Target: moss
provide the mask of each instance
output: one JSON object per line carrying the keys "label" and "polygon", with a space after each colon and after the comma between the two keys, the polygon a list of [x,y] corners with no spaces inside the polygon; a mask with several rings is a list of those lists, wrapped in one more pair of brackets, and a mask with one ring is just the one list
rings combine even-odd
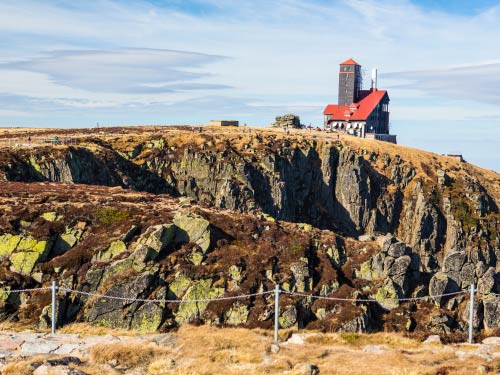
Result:
{"label": "moss", "polygon": [[[224,289],[222,288],[212,286],[212,280],[208,279],[198,281],[189,288],[183,298],[183,300],[190,300],[211,299],[221,297],[224,293]],[[199,302],[191,302],[181,303],[175,318],[176,322],[180,324],[180,323],[193,321],[200,318],[208,305],[208,301],[201,301]]]}
{"label": "moss", "polygon": [[48,221],[52,222],[57,220],[58,218],[58,216],[56,212],[46,212],[39,216],[41,217]]}
{"label": "moss", "polygon": [[375,298],[383,308],[390,309],[395,308],[399,306],[398,297],[398,293],[394,284],[391,279],[387,278],[382,285],[378,290],[375,296]]}
{"label": "moss", "polygon": [[197,251],[193,251],[189,256],[189,260],[193,265],[198,266],[202,263],[204,259],[204,255],[201,253]]}
{"label": "moss", "polygon": [[35,265],[39,262],[45,260],[46,257],[51,247],[51,241],[40,241],[30,238],[22,238],[18,245],[15,252],[11,254],[10,258],[12,269],[16,272],[26,275],[30,275]]}
{"label": "moss", "polygon": [[128,219],[130,216],[130,212],[126,211],[121,211],[117,209],[109,207],[105,207],[97,210],[96,215],[97,219],[99,220],[101,224],[108,225],[121,221]]}
{"label": "moss", "polygon": [[21,240],[21,237],[19,236],[9,234],[5,234],[1,236],[0,237],[0,260],[4,257],[9,256],[13,253],[16,248]]}
{"label": "moss", "polygon": [[122,241],[121,240],[117,240],[117,241],[112,242],[109,247],[100,254],[100,259],[103,260],[107,260],[112,258],[118,255],[127,250],[126,244]]}
{"label": "moss", "polygon": [[7,291],[10,291],[11,287],[7,285],[8,286],[1,286],[0,289],[0,302],[6,302],[9,296],[9,292]]}
{"label": "moss", "polygon": [[192,280],[183,274],[179,273],[178,273],[175,278],[173,282],[169,284],[168,298],[171,299],[177,299],[182,297],[191,284]]}
{"label": "moss", "polygon": [[40,165],[34,156],[30,156],[29,160],[30,164],[34,169],[37,172],[41,174],[43,174],[43,171]]}
{"label": "moss", "polygon": [[151,303],[142,306],[137,312],[135,312],[130,324],[130,328],[142,332],[149,332],[156,331],[160,326],[162,322],[162,317],[163,309],[157,305]]}
{"label": "moss", "polygon": [[102,279],[101,283],[102,283],[107,279],[111,277],[121,273],[127,270],[133,269],[133,264],[134,260],[132,258],[128,258],[126,259],[120,260],[113,263],[105,269],[105,271],[103,275],[102,274]]}
{"label": "moss", "polygon": [[260,219],[263,221],[274,222],[276,221],[275,218],[268,214],[264,213],[260,215]]}
{"label": "moss", "polygon": [[226,321],[225,319],[226,324],[231,325],[242,325],[246,323],[248,318],[249,312],[249,311],[246,305],[236,305],[238,306],[234,306],[226,312]]}

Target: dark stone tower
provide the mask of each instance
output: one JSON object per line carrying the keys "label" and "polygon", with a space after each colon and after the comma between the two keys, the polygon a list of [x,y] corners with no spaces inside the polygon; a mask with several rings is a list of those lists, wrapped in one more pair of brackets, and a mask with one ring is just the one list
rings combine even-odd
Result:
{"label": "dark stone tower", "polygon": [[360,92],[362,88],[362,83],[361,66],[352,59],[350,59],[340,64],[339,82],[338,106],[347,106],[353,103],[358,102]]}

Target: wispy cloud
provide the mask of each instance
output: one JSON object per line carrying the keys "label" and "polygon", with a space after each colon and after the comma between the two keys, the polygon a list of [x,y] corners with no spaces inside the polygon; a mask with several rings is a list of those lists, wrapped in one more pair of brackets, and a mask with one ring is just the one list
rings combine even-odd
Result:
{"label": "wispy cloud", "polygon": [[198,72],[194,70],[212,62],[219,61],[225,57],[220,56],[182,51],[136,48],[114,50],[86,50],[52,51],[31,59],[0,64],[0,71],[23,71],[45,75],[56,84],[73,88],[87,90],[91,92],[144,93],[172,92],[179,90],[219,89],[228,87],[223,85],[210,85],[192,82],[211,75],[206,72]]}
{"label": "wispy cloud", "polygon": [[444,69],[435,69],[415,71],[407,71],[383,74],[380,76],[395,80],[401,80],[405,82],[400,84],[392,85],[393,88],[400,89],[422,90],[427,96],[463,100],[469,100],[481,103],[489,103],[496,104],[500,103],[500,62],[490,62],[492,63],[475,64],[457,67],[452,67]]}

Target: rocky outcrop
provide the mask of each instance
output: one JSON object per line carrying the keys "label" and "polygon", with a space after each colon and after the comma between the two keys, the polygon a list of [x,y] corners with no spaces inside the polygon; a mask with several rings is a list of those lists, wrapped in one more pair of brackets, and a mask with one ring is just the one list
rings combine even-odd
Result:
{"label": "rocky outcrop", "polygon": [[[116,299],[112,301],[69,293],[61,304],[61,316],[67,321],[84,320],[107,325],[120,318],[122,326],[143,329],[164,329],[188,322],[256,326],[269,326],[274,309],[272,298],[260,297],[218,305],[203,300],[230,294],[272,290],[277,281],[285,291],[358,299],[374,298],[380,303],[356,303],[348,308],[309,299],[284,300],[279,313],[283,327],[313,327],[354,332],[381,329],[383,325],[421,329],[425,326],[438,330],[463,331],[464,297],[436,297],[432,307],[436,317],[425,322],[399,299],[457,292],[476,284],[481,295],[495,301],[500,290],[498,261],[500,254],[498,198],[486,179],[463,164],[460,169],[427,155],[408,156],[409,152],[388,144],[385,149],[354,146],[330,138],[280,137],[259,132],[222,138],[210,134],[188,141],[156,134],[153,139],[121,138],[89,141],[79,146],[0,152],[0,167],[6,180],[31,182],[20,185],[35,188],[24,197],[13,189],[2,192],[6,207],[20,207],[12,199],[24,200],[23,208],[0,216],[0,254],[6,285],[44,286],[53,278],[72,289],[111,296],[128,295],[142,303]],[[3,292],[0,316],[29,311],[20,307],[35,301],[31,295],[16,296]],[[478,327],[492,326],[495,314],[494,302],[484,302],[484,318],[479,318]],[[177,304],[160,302],[165,299],[202,301]],[[50,315],[35,308],[33,319]],[[168,193],[178,200],[157,193]]]}

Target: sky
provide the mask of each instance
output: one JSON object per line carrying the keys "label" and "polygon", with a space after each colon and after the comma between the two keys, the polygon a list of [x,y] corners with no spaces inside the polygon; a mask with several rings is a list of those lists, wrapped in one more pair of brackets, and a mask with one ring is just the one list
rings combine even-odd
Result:
{"label": "sky", "polygon": [[365,87],[369,87],[371,68],[378,67],[378,88],[389,90],[391,131],[398,135],[398,143],[439,153],[461,153],[467,161],[500,172],[500,55],[500,1],[482,0],[335,0],[104,0],[82,1],[56,0],[1,0],[0,8],[0,126],[79,127],[154,124],[206,124],[212,119],[236,119],[249,125],[268,126],[278,114],[293,113],[299,115],[304,124],[322,125],[322,112],[327,103],[337,103],[338,64],[351,57],[363,66]]}

